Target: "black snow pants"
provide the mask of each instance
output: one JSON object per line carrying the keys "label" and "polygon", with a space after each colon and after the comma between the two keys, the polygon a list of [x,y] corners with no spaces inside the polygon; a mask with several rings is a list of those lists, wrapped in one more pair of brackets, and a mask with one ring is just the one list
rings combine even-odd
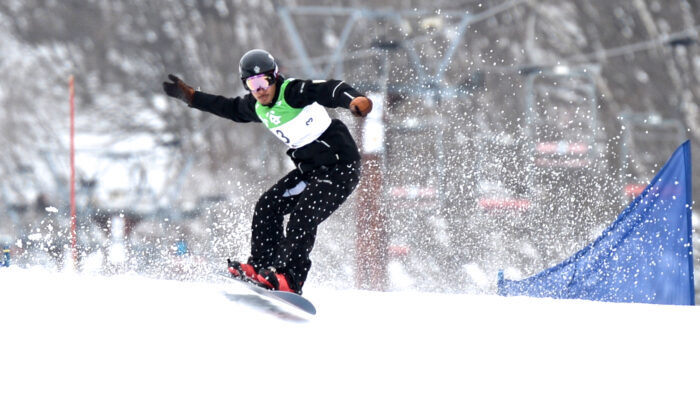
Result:
{"label": "black snow pants", "polygon": [[[311,265],[309,257],[315,242],[318,225],[326,219],[344,202],[357,186],[360,176],[360,161],[350,163],[338,163],[328,168],[324,167],[317,168],[308,173],[302,173],[297,169],[290,172],[262,195],[257,202],[252,222],[251,257],[250,263],[258,270],[272,267],[279,273],[285,273],[301,287],[306,279]],[[284,218],[289,213],[286,234],[283,230]]]}

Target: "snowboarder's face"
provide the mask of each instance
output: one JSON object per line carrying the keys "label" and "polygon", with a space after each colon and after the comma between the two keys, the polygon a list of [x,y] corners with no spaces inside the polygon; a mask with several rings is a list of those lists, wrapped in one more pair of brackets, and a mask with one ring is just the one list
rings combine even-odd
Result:
{"label": "snowboarder's face", "polygon": [[248,88],[259,103],[263,105],[267,105],[271,103],[275,94],[275,80],[274,76],[266,74],[261,74],[259,75],[251,76],[245,80],[246,87]]}
{"label": "snowboarder's face", "polygon": [[255,91],[251,91],[252,94],[257,101],[262,105],[267,105],[271,104],[274,98],[276,90],[276,83],[272,83],[267,89],[259,89]]}

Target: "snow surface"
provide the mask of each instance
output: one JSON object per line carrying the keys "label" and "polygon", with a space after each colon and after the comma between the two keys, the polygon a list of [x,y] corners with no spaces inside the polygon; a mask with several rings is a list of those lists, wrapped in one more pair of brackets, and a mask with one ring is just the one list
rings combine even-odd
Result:
{"label": "snow surface", "polygon": [[309,282],[305,295],[315,303],[319,314],[307,317],[261,299],[234,283],[199,283],[156,280],[134,275],[105,277],[87,274],[58,273],[35,267],[27,269],[14,267],[0,268],[0,392],[236,392],[261,391],[310,392],[468,392],[561,391],[693,391],[698,371],[700,313],[696,307],[687,307],[429,293],[346,291],[316,288]]}

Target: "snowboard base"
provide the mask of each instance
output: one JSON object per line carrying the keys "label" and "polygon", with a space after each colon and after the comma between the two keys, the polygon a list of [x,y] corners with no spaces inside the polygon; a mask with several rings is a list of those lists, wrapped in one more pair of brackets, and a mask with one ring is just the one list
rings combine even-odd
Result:
{"label": "snowboard base", "polygon": [[226,274],[220,274],[220,276],[230,281],[242,284],[255,293],[260,296],[266,298],[278,301],[294,307],[309,314],[314,315],[316,314],[315,306],[307,299],[300,295],[290,292],[267,289],[253,283],[232,277]]}

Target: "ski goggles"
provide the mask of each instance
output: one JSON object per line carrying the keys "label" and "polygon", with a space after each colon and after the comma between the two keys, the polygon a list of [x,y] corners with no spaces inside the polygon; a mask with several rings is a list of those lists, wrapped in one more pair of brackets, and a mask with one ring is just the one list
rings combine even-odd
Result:
{"label": "ski goggles", "polygon": [[249,77],[245,79],[245,84],[247,88],[251,91],[266,90],[274,83],[274,76],[267,74],[260,74]]}

